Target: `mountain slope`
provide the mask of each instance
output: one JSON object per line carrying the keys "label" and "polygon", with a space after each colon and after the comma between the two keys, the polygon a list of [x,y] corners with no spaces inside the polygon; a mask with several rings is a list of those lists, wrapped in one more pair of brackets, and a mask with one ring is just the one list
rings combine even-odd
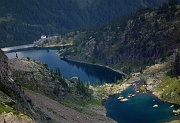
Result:
{"label": "mountain slope", "polygon": [[[158,59],[163,61],[166,56],[171,55],[174,50],[180,46],[180,37],[179,33],[180,33],[179,27],[180,23],[180,7],[175,5],[165,5],[157,10],[147,9],[143,11],[139,11],[135,16],[114,21],[109,25],[100,28],[88,30],[84,30],[82,31],[84,35],[79,37],[74,38],[74,46],[68,49],[63,53],[61,51],[59,52],[62,56],[64,58],[71,60],[83,62],[87,62],[106,65],[119,69],[126,73],[131,73],[129,72],[140,70],[147,65],[154,64],[152,63],[158,62]],[[76,32],[71,34],[76,34]]]}
{"label": "mountain slope", "polygon": [[55,74],[46,64],[43,64],[34,60],[28,59],[11,59],[7,61],[13,74],[12,75],[14,78],[16,83],[20,85],[24,88],[24,92],[26,96],[28,96],[31,100],[33,107],[43,112],[47,118],[48,122],[56,123],[63,122],[70,122],[74,123],[78,122],[84,122],[91,123],[89,122],[97,123],[104,122],[102,123],[116,122],[105,116],[105,108],[101,105],[100,101],[96,100],[92,97],[89,89],[83,84],[79,81],[76,83],[72,83],[61,76],[59,70],[57,69]]}
{"label": "mountain slope", "polygon": [[113,123],[116,122],[106,116],[105,112],[105,108],[101,105],[100,101],[95,100],[89,95],[80,89],[86,89],[85,85],[79,85],[79,82],[75,83],[72,83],[62,78],[57,70],[55,74],[48,66],[39,62],[29,59],[12,59],[8,60],[4,53],[0,50],[0,103],[0,121],[10,123],[8,122],[37,123],[42,123],[46,122],[51,123],[57,123],[61,122],[66,123],[86,122],[89,123],[93,122],[94,123],[107,123],[111,122]]}
{"label": "mountain slope", "polygon": [[[27,97],[24,93],[21,85],[17,84],[13,79],[11,71],[9,68],[7,60],[8,60],[7,58],[1,50],[0,51],[0,92],[0,113],[2,113],[0,116],[0,118],[4,118],[0,120],[0,121],[7,122],[12,122],[13,117],[14,119],[13,123],[14,122],[19,122],[26,123],[27,121],[31,123],[34,123],[35,121],[40,122],[46,122],[46,116],[39,110],[34,109],[34,107],[32,107],[30,98]],[[28,117],[27,115],[28,113]]]}
{"label": "mountain slope", "polygon": [[77,28],[94,26],[108,22],[120,16],[128,15],[136,11],[141,8],[161,6],[163,2],[165,2],[168,0],[163,0],[159,1],[155,0],[149,2],[149,0],[138,0],[134,1],[130,0],[113,0],[115,1],[107,0],[84,0],[86,1],[78,0],[60,0],[62,1],[56,0],[52,1],[46,0],[38,0],[40,1],[32,0],[31,1],[25,0],[19,0],[17,1],[7,0],[1,2],[0,7],[0,47],[10,46],[24,44],[31,43],[39,38],[41,34],[52,35],[56,34],[60,34],[65,31],[70,30]]}

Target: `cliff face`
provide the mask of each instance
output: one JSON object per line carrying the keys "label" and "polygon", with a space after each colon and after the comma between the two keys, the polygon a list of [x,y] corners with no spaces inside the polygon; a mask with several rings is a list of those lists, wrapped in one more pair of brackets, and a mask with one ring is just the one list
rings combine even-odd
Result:
{"label": "cliff face", "polygon": [[147,65],[153,64],[158,59],[163,60],[166,56],[171,55],[173,50],[180,47],[180,34],[179,36],[180,29],[179,24],[180,26],[180,7],[176,5],[167,5],[157,10],[148,9],[138,12],[135,16],[122,19],[115,21],[111,24],[98,29],[86,30],[84,34],[84,37],[78,38],[74,40],[74,47],[67,49],[65,53],[61,55],[68,59],[72,60],[85,62],[98,63],[111,66],[122,70],[127,73],[138,70],[142,68]]}
{"label": "cliff face", "polygon": [[0,51],[0,69],[1,67],[0,72],[0,82],[3,82],[7,80],[8,73],[8,69],[7,56],[6,57],[1,49]]}
{"label": "cliff face", "polygon": [[9,69],[7,59],[8,61],[7,55],[6,57],[2,51],[0,51],[0,68],[1,66],[0,73],[0,83],[1,91],[12,98],[14,100],[18,102],[19,101],[22,99],[23,101],[22,105],[19,103],[15,103],[15,105],[13,105],[14,108],[21,111],[25,110],[23,109],[24,107],[28,109],[30,108],[29,105],[28,101],[27,103],[28,98],[24,96],[22,89],[21,91],[21,86],[16,84],[13,80],[10,74],[11,74],[10,70]]}

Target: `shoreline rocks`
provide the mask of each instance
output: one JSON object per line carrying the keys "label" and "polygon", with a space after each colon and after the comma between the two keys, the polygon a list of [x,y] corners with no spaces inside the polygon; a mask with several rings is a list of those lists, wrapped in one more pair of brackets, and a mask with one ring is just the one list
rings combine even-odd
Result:
{"label": "shoreline rocks", "polygon": [[176,116],[180,114],[180,109],[176,110],[173,110],[172,114],[173,112],[173,116],[174,114]]}
{"label": "shoreline rocks", "polygon": [[90,89],[92,89],[94,93],[93,95],[95,95],[97,99],[98,96],[99,98],[100,99],[104,99],[108,98],[108,97],[113,95],[118,94],[125,90],[133,84],[126,83],[126,84],[124,83],[122,84],[106,84],[99,86],[90,86]]}

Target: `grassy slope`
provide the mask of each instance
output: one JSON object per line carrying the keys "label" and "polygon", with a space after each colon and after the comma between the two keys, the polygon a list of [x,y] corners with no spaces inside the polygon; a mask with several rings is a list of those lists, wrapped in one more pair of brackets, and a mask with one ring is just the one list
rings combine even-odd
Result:
{"label": "grassy slope", "polygon": [[159,84],[157,88],[158,93],[160,94],[160,98],[161,98],[165,101],[173,103],[180,104],[180,77],[179,79],[175,77],[172,77],[168,75],[167,75],[163,77],[162,81],[163,82]]}
{"label": "grassy slope", "polygon": [[159,98],[164,101],[171,103],[180,104],[180,78],[178,78],[172,75],[170,71],[171,69],[171,63],[169,63],[173,60],[168,60],[170,61],[159,64],[153,65],[146,68],[139,77],[141,78],[141,80],[145,81],[146,86],[141,87],[141,89],[145,92],[148,87],[152,86],[152,89],[149,90]]}
{"label": "grassy slope", "polygon": [[10,112],[14,112],[12,113],[18,112],[9,107],[4,106],[6,105],[0,104],[0,114],[4,112],[9,113]]}

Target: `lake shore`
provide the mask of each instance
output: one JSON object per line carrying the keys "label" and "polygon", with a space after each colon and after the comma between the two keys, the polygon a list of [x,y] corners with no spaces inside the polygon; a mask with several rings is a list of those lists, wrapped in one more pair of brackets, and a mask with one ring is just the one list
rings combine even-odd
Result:
{"label": "lake shore", "polygon": [[66,58],[62,58],[57,52],[56,55],[60,57],[62,60],[75,62],[85,64],[93,65],[97,66],[104,67],[111,70],[123,75],[127,75],[127,74],[123,72],[118,70],[105,65],[99,64],[95,64],[87,62],[86,62],[75,60],[70,59]]}
{"label": "lake shore", "polygon": [[[71,46],[74,44],[70,43],[66,43],[68,44],[64,44],[52,45],[46,45],[42,47],[49,48],[58,47]],[[37,46],[37,48],[38,48],[38,47]],[[41,48],[41,47],[40,46],[40,48]]]}
{"label": "lake shore", "polygon": [[[166,68],[166,63],[165,65],[161,64],[154,64],[156,65],[149,66],[145,69],[143,73],[131,73],[131,77],[127,80],[120,84],[105,84],[100,86],[92,87],[90,88],[92,89],[94,93],[93,96],[100,99],[105,100],[109,98],[109,96],[110,96],[121,93],[121,92],[125,90],[132,85],[133,85],[133,83],[139,80],[143,81],[142,78],[146,75],[147,79],[152,73],[156,72],[154,73],[158,72],[159,69],[164,69],[165,66]],[[155,83],[153,87],[152,84],[153,83],[147,84],[147,81],[149,80],[145,80],[145,83],[148,85],[144,85],[144,87],[146,91],[144,91],[139,88],[139,90],[137,90],[142,92],[140,93],[147,93],[147,91],[155,96],[162,101],[168,103],[173,104],[175,104],[180,105],[178,104],[168,100],[164,100],[164,99],[160,97],[160,95],[156,89],[154,90],[149,90],[149,88],[156,88],[156,86],[160,83]],[[87,64],[96,65],[100,66],[105,67],[112,70],[124,75],[127,75],[122,72],[109,67],[110,66],[106,66],[99,64],[93,64],[84,62],[80,62],[78,63],[83,63]],[[71,61],[78,62],[78,61],[66,59],[69,61]],[[157,81],[161,81],[160,77]],[[124,86],[124,87],[121,85],[126,84],[128,84]],[[163,76],[165,72],[163,70]]]}
{"label": "lake shore", "polygon": [[95,98],[99,99],[104,100],[108,99],[111,95],[112,96],[116,94],[118,94],[130,87],[132,84],[128,83],[123,83],[119,84],[104,84],[100,86],[89,86],[91,87],[89,88],[93,90],[93,94],[92,94]]}

